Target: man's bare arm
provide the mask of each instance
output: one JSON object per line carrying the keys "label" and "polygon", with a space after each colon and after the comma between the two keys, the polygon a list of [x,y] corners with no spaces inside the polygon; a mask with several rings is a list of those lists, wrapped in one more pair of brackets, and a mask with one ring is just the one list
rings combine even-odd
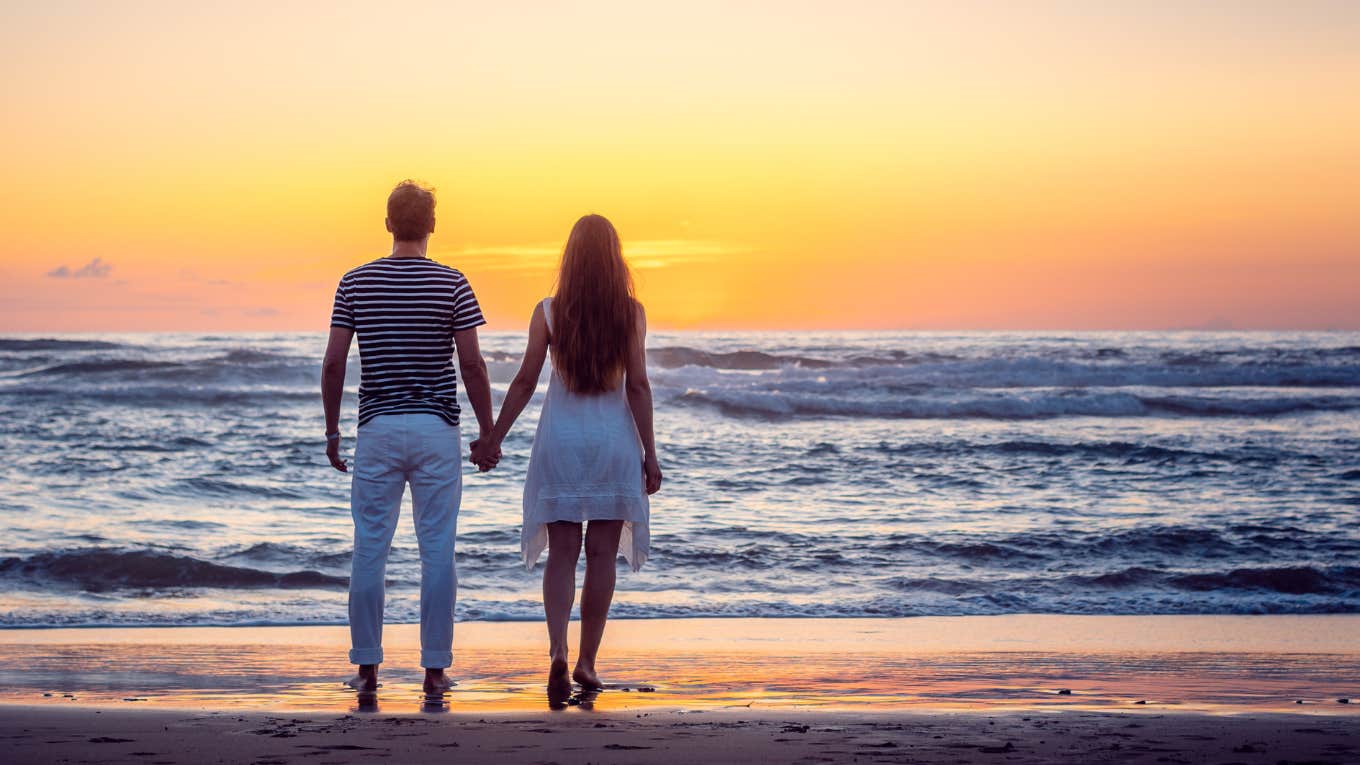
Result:
{"label": "man's bare arm", "polygon": [[321,389],[325,421],[325,432],[328,436],[327,451],[328,458],[333,467],[342,472],[347,472],[347,465],[339,456],[339,439],[329,435],[339,433],[339,421],[346,371],[347,360],[354,332],[349,328],[332,327],[322,365]]}
{"label": "man's bare arm", "polygon": [[493,414],[489,374],[481,352],[476,328],[454,332],[454,340],[459,362],[460,373],[465,391],[479,425],[479,437],[484,437],[491,431],[493,424]]}

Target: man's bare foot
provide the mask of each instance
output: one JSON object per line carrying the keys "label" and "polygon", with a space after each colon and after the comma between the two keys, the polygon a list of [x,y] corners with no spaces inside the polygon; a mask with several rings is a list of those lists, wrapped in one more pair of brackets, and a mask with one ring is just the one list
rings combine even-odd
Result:
{"label": "man's bare foot", "polygon": [[448,692],[455,684],[453,680],[446,675],[443,669],[435,669],[427,668],[423,685],[423,689],[426,694],[440,694]]}
{"label": "man's bare foot", "polygon": [[572,674],[572,678],[585,689],[589,689],[598,690],[604,687],[600,681],[593,667],[587,667],[578,663]]}
{"label": "man's bare foot", "polygon": [[359,693],[374,693],[380,686],[377,679],[377,665],[360,665],[355,676],[343,683]]}

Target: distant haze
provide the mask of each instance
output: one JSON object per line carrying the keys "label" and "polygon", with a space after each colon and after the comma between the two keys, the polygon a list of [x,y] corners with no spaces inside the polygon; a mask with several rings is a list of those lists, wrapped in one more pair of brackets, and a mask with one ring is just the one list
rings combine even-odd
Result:
{"label": "distant haze", "polygon": [[524,327],[534,302],[551,289],[556,256],[574,219],[587,211],[608,215],[620,228],[654,326],[673,329],[760,328],[1360,328],[1360,3],[687,3],[271,5],[53,2],[0,9],[0,163],[0,331],[127,330],[324,330],[335,283],[345,270],[388,251],[382,203],[395,181],[414,176],[438,187],[440,203],[432,256],[466,271],[495,330]]}

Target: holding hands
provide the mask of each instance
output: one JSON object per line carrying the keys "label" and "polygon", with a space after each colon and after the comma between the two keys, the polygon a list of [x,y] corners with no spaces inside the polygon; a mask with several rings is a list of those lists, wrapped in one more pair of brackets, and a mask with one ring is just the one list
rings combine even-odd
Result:
{"label": "holding hands", "polygon": [[471,449],[470,462],[476,465],[481,472],[487,472],[496,467],[502,455],[500,442],[491,435],[485,435],[471,442]]}

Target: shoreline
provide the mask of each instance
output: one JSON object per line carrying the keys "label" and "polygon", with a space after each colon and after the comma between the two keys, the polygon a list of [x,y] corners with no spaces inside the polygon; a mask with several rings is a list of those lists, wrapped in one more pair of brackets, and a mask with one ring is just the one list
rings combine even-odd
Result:
{"label": "shoreline", "polygon": [[[657,635],[688,643],[734,646],[790,645],[802,650],[963,650],[997,650],[1019,644],[1044,650],[1184,650],[1198,648],[1209,651],[1304,649],[1317,652],[1360,653],[1360,614],[1035,614],[857,617],[715,617],[609,618],[607,645],[642,648],[656,645]],[[76,643],[76,638],[97,634],[102,642],[147,643],[159,637],[173,643],[209,643],[231,645],[258,642],[347,646],[348,636],[346,624],[244,624],[0,626],[0,645]],[[460,620],[455,623],[455,653],[460,646],[531,646],[544,640],[542,619],[522,620]],[[399,642],[416,641],[418,622],[386,622],[384,633]]]}
{"label": "shoreline", "polygon": [[[682,616],[610,616],[609,623],[768,621],[773,622],[877,622],[964,619],[972,621],[983,620],[1047,619],[1064,620],[1162,619],[1217,620],[1302,619],[1313,620],[1360,618],[1360,612],[1251,614],[1247,613],[1204,613],[1198,614],[1162,613],[1069,614],[1049,612],[990,614],[928,614],[901,616],[782,615],[766,616],[714,615]],[[345,621],[311,622],[261,621],[246,622],[157,623],[0,624],[0,634],[23,631],[87,630],[208,629],[241,629],[346,628]],[[527,618],[457,619],[457,625],[540,624],[542,617]],[[384,626],[393,627],[418,625],[418,621],[387,621]]]}

